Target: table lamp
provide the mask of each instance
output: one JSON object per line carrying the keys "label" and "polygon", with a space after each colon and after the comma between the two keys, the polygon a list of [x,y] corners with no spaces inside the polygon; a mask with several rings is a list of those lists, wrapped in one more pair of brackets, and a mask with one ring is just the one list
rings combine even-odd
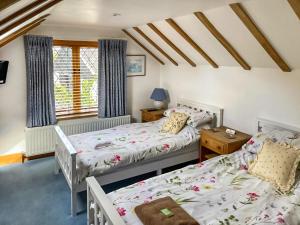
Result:
{"label": "table lamp", "polygon": [[154,107],[157,109],[162,109],[164,107],[165,103],[164,101],[168,98],[167,97],[165,90],[162,88],[155,88],[152,93],[150,98],[153,100],[154,100]]}

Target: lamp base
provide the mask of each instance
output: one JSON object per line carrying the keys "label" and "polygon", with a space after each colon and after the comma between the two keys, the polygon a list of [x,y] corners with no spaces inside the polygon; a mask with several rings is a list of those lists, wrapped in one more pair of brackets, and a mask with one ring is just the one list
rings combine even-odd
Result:
{"label": "lamp base", "polygon": [[154,101],[154,107],[157,109],[163,109],[165,105],[163,101]]}

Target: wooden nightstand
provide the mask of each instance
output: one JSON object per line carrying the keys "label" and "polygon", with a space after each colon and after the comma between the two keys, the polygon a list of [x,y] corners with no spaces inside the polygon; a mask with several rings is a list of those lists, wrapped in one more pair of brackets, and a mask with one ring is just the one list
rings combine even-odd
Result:
{"label": "wooden nightstand", "polygon": [[238,150],[242,147],[242,145],[246,143],[251,137],[250,135],[237,131],[234,137],[230,138],[226,135],[225,131],[228,127],[220,127],[215,129],[203,130],[201,131],[200,148],[201,148],[200,161],[203,161],[219,155],[228,154]]}
{"label": "wooden nightstand", "polygon": [[158,120],[163,117],[163,112],[164,114],[165,109],[159,109],[149,108],[147,109],[141,109],[141,114],[142,122],[149,122]]}

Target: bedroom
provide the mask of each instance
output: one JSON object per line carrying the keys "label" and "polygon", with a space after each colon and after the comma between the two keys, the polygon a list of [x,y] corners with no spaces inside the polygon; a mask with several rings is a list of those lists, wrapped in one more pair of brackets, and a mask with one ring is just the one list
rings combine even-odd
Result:
{"label": "bedroom", "polygon": [[[153,101],[150,97],[155,88],[163,88],[167,98],[165,104],[165,108],[171,108],[180,103],[211,112],[216,118],[217,126],[222,125],[253,136],[258,132],[257,119],[262,118],[288,125],[289,130],[297,130],[300,125],[299,87],[300,61],[299,0],[246,0],[242,1],[226,0],[151,1],[121,0],[104,1],[89,0],[37,1],[30,0],[10,1],[3,0],[1,4],[1,15],[0,60],[9,61],[5,84],[0,84],[1,109],[0,114],[0,164],[17,162],[16,164],[0,166],[1,191],[0,198],[0,224],[54,224],[81,224],[86,223],[87,212],[85,204],[86,192],[81,192],[78,201],[78,213],[75,217],[70,217],[71,196],[70,185],[64,173],[54,174],[55,161],[52,153],[56,147],[57,141],[53,127],[30,128],[27,107],[31,90],[28,88],[29,60],[24,54],[29,48],[29,39],[48,36],[53,39],[54,78],[58,73],[58,65],[65,62],[59,57],[59,49],[78,49],[92,55],[75,54],[72,58],[75,63],[85,66],[80,75],[88,77],[86,95],[79,96],[76,90],[71,93],[60,92],[56,80],[52,80],[56,94],[54,98],[57,107],[60,101],[67,105],[68,111],[59,116],[58,108],[54,109],[59,125],[67,136],[74,134],[98,130],[130,122],[146,121],[141,117],[149,115],[158,120],[162,115],[160,110],[144,112],[140,110],[154,107]],[[140,73],[134,75],[135,63],[125,80],[126,98],[123,103],[129,116],[118,120],[113,115],[111,123],[96,117],[102,101],[98,104],[98,91],[102,83],[98,86],[98,63],[103,66],[103,60],[98,60],[98,40],[119,40],[127,43],[126,60],[141,60]],[[123,174],[115,174],[107,177],[107,183],[125,178],[132,174],[151,170],[160,173],[161,164],[149,164],[149,168],[133,165],[131,170]],[[195,154],[167,157],[166,165],[175,165],[193,158],[195,164]],[[86,104],[93,105],[85,111],[80,108],[81,114],[73,113],[79,98],[81,103],[80,107]],[[237,15],[244,11],[251,18],[255,25],[248,29],[249,23]],[[109,186],[108,190],[114,190],[126,186],[134,181],[130,181]],[[26,219],[17,219],[17,213],[21,213],[21,217]],[[289,222],[285,224],[296,224],[300,221]],[[28,105],[38,108],[39,104]],[[51,184],[57,185],[52,191]],[[230,221],[234,224],[244,224],[238,222]],[[76,68],[71,71],[76,75]],[[42,156],[50,156],[45,158],[37,159]],[[207,224],[199,219],[200,224]],[[166,37],[160,36],[158,30]],[[77,88],[83,89],[80,83]],[[70,81],[59,78],[63,82]]]}

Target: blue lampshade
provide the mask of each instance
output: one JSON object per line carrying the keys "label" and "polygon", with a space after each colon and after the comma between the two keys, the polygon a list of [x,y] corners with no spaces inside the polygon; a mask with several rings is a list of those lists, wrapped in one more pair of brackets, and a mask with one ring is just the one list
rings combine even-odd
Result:
{"label": "blue lampshade", "polygon": [[150,98],[156,101],[163,101],[167,99],[167,96],[165,90],[162,88],[155,88],[152,93]]}

